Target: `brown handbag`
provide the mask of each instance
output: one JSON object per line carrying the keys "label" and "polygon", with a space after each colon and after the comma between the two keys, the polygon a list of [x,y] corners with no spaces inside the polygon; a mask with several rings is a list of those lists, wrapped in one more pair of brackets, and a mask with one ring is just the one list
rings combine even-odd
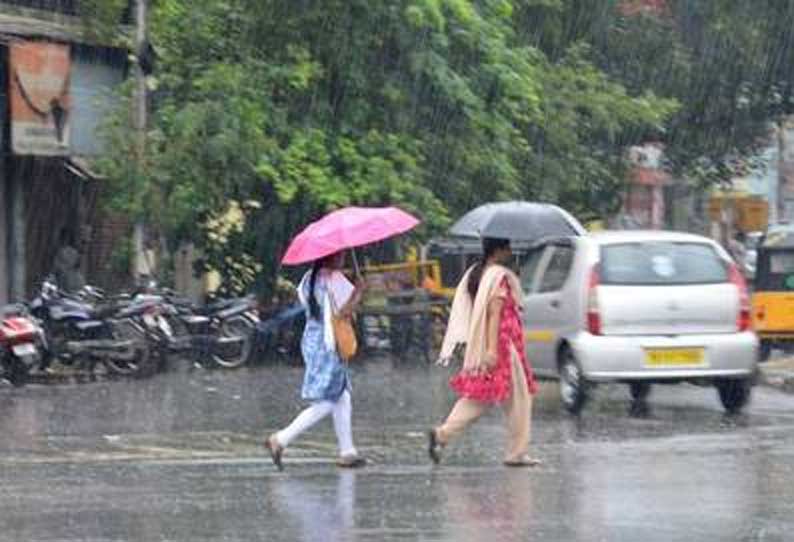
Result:
{"label": "brown handbag", "polygon": [[342,360],[349,361],[357,354],[358,344],[352,316],[339,316],[336,314],[337,310],[333,296],[329,292],[333,313],[331,319],[338,354]]}

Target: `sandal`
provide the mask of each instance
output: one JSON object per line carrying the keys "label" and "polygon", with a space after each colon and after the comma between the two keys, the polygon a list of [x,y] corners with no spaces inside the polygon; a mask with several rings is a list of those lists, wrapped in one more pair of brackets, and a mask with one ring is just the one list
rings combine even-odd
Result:
{"label": "sandal", "polygon": [[504,465],[510,467],[534,467],[542,465],[542,460],[528,456],[524,456],[517,459],[509,460],[504,460]]}
{"label": "sandal", "polygon": [[275,435],[271,435],[271,436],[267,438],[264,445],[270,453],[273,463],[279,471],[283,471],[282,456],[284,449],[276,440]]}
{"label": "sandal", "polygon": [[441,458],[441,453],[443,449],[443,445],[438,440],[435,429],[430,429],[427,434],[428,438],[428,454],[432,462],[436,465],[440,464]]}
{"label": "sandal", "polygon": [[367,463],[366,459],[357,455],[353,455],[349,456],[344,456],[338,459],[336,463],[338,467],[343,468],[350,468],[352,469],[364,467]]}

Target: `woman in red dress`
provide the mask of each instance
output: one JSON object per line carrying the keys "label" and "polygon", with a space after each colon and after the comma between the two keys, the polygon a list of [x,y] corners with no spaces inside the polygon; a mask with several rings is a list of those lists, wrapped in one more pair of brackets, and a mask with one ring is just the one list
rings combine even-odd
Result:
{"label": "woman in red dress", "polygon": [[447,364],[458,345],[466,344],[462,370],[450,380],[450,387],[460,396],[444,423],[428,432],[428,452],[434,463],[439,463],[443,447],[494,404],[501,404],[507,417],[509,436],[504,464],[510,466],[534,466],[540,462],[528,455],[530,435],[532,396],[537,390],[537,384],[525,353],[524,333],[520,312],[522,294],[519,279],[506,265],[512,258],[510,242],[504,239],[484,238],[483,243],[484,259],[468,270],[457,289],[441,355],[442,363]]}

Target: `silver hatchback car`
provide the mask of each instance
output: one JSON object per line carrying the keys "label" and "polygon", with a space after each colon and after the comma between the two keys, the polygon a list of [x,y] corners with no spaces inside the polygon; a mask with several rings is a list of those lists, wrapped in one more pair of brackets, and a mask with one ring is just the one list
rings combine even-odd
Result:
{"label": "silver hatchback car", "polygon": [[524,315],[528,355],[539,376],[559,377],[563,404],[568,411],[576,414],[583,408],[593,383],[613,381],[629,384],[634,408],[644,409],[652,383],[691,382],[716,386],[723,406],[729,413],[736,413],[748,402],[756,370],[758,341],[751,329],[749,296],[744,278],[725,250],[708,238],[691,234],[655,231],[620,231],[545,240],[522,258],[520,274],[525,292]]}

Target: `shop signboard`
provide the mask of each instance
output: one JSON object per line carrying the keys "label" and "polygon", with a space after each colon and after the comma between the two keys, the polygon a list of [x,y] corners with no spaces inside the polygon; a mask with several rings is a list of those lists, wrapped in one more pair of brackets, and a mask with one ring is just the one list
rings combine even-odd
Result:
{"label": "shop signboard", "polygon": [[70,45],[39,41],[20,41],[12,43],[9,47],[10,78],[9,89],[11,128],[11,146],[13,154],[40,156],[65,156],[69,154],[70,86]]}

